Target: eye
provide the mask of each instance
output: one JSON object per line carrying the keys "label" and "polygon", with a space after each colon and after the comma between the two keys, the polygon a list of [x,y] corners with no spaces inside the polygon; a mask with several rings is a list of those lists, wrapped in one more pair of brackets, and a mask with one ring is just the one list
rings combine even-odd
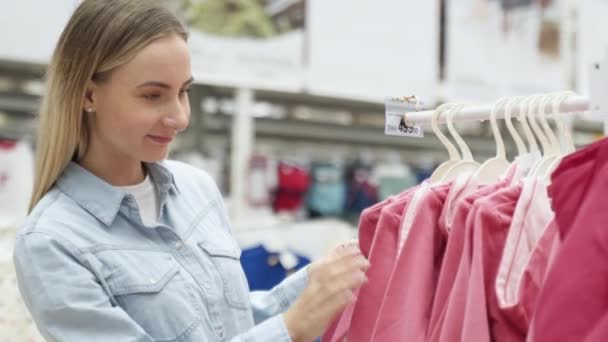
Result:
{"label": "eye", "polygon": [[159,93],[150,93],[148,94],[144,94],[143,97],[148,100],[152,100],[151,101],[159,99],[161,96],[161,94]]}
{"label": "eye", "polygon": [[188,89],[184,89],[180,91],[179,95],[182,96],[186,94],[186,93],[190,93],[191,89],[192,88],[186,88]]}

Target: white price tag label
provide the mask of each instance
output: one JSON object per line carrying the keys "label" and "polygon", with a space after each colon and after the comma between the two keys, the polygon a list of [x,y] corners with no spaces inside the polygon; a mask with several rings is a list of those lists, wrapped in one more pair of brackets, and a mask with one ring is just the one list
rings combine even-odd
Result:
{"label": "white price tag label", "polygon": [[420,125],[408,121],[405,115],[407,113],[416,111],[417,102],[416,98],[412,96],[413,97],[389,98],[385,98],[385,135],[411,137],[415,137],[420,138],[424,137],[424,131]]}

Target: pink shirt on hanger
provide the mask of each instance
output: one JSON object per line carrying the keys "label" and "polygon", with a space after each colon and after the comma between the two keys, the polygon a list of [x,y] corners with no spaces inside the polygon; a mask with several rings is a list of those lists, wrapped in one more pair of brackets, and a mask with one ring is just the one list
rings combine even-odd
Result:
{"label": "pink shirt on hanger", "polygon": [[[469,188],[477,188],[471,193],[465,191],[462,196],[452,199],[456,204],[450,203],[450,200],[446,201],[446,206],[454,205],[455,207],[452,222],[443,230],[449,230],[449,236],[439,276],[431,313],[431,317],[427,333],[427,339],[430,341],[439,341],[451,292],[456,279],[464,249],[467,217],[475,201],[496,191],[508,185],[516,175],[517,171],[517,167],[511,167],[508,171],[506,177],[495,184],[480,187],[468,185]],[[440,226],[449,220],[442,218],[440,222]],[[445,207],[442,215],[443,217],[445,213]]]}
{"label": "pink shirt on hanger", "polygon": [[[384,208],[396,200],[397,200],[398,196],[391,196],[385,200],[376,204],[371,207],[364,210],[361,215],[359,224],[358,241],[360,250],[365,257],[369,259],[374,236],[381,213]],[[330,326],[326,330],[322,338],[323,341],[334,341],[334,336],[337,330],[343,330],[349,326],[354,308],[354,303],[353,303],[345,308],[342,313],[336,317]],[[358,289],[354,295],[358,295]],[[341,329],[337,329],[339,325]]]}
{"label": "pink shirt on hanger", "polygon": [[[522,186],[518,184],[503,189],[476,202],[466,223],[472,234],[466,237],[471,241],[471,257],[470,274],[467,280],[455,284],[455,293],[451,295],[450,300],[457,296],[458,300],[466,302],[464,306],[450,306],[446,315],[446,324],[441,332],[451,341],[512,341],[508,339],[501,339],[497,336],[492,336],[490,326],[493,322],[490,308],[498,306],[493,304],[496,300],[494,293],[494,282],[509,229],[521,191]],[[459,293],[463,288],[464,292]]]}
{"label": "pink shirt on hanger", "polygon": [[515,301],[506,305],[500,302],[502,298],[499,298],[499,309],[503,324],[496,325],[494,329],[498,335],[507,336],[526,336],[525,341],[533,341],[533,319],[537,306],[539,295],[553,260],[559,249],[560,244],[559,233],[555,223],[551,222],[544,232],[531,255],[527,266],[518,284]]}
{"label": "pink shirt on hanger", "polygon": [[608,341],[608,313],[606,313],[599,322],[595,325],[591,331],[585,338],[582,342],[603,342]]}
{"label": "pink shirt on hanger", "polygon": [[555,249],[559,247],[559,236],[555,225],[545,182],[535,178],[529,178],[524,180],[522,192],[516,207],[502,254],[498,271],[491,293],[496,297],[489,301],[492,335],[511,341],[525,341],[528,334],[531,320],[537,303],[538,295]]}
{"label": "pink shirt on hanger", "polygon": [[359,326],[354,324],[360,320],[359,317],[366,316],[359,311],[372,312],[377,312],[386,288],[386,280],[390,275],[395,260],[401,216],[418,187],[415,187],[404,192],[400,196],[381,208],[378,220],[375,229],[371,229],[374,217],[378,211],[376,207],[374,211],[374,216],[370,216],[369,220],[362,221],[362,228],[365,221],[365,228],[361,231],[360,236],[365,231],[368,239],[370,231],[374,231],[371,247],[368,256],[371,266],[367,272],[368,282],[361,287],[355,294],[357,299],[347,306],[326,332],[323,337],[323,341],[342,341],[351,330],[355,329],[355,334],[364,334],[367,329],[371,332],[375,320],[371,322],[365,322]]}
{"label": "pink shirt on hanger", "polygon": [[556,215],[556,222],[564,238],[563,243],[542,289],[534,319],[534,342],[583,341],[586,336],[592,336],[594,327],[600,323],[608,309],[608,263],[604,262],[608,257],[608,231],[605,226],[608,221],[608,211],[604,202],[608,187],[608,140],[604,139],[565,159],[554,173],[550,193]]}
{"label": "pink shirt on hanger", "polygon": [[446,243],[446,235],[441,233],[438,228],[438,223],[444,203],[451,188],[451,183],[431,188],[419,205],[409,234],[387,283],[388,288],[376,321],[371,341],[424,341],[437,279]]}
{"label": "pink shirt on hanger", "polygon": [[415,195],[423,187],[428,187],[429,183],[424,183],[393,204],[384,209],[378,225],[378,231],[374,240],[373,253],[370,259],[371,267],[368,271],[368,283],[362,285],[352,317],[351,324],[346,334],[348,342],[355,342],[360,341],[369,342],[378,313],[387,288],[387,283],[396,261],[400,236],[401,223],[407,209]]}

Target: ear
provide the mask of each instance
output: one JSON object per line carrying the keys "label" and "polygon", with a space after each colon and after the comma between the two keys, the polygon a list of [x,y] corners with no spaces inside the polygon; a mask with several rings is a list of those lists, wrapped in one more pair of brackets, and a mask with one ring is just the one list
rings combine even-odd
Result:
{"label": "ear", "polygon": [[95,112],[96,110],[96,93],[98,89],[97,85],[92,81],[89,81],[86,86],[85,91],[85,93],[83,99],[83,106],[82,110],[86,112]]}

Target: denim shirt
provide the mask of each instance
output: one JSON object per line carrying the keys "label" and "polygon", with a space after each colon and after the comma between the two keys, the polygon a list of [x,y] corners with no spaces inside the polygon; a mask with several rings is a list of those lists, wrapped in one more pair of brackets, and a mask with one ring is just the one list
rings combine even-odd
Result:
{"label": "denim shirt", "polygon": [[221,196],[213,180],[205,173],[182,163],[166,161],[146,165],[159,195],[160,218],[154,226],[143,225],[134,197],[100,179],[77,164],[70,163],[52,189],[33,210],[16,239],[14,257],[20,291],[41,333],[50,341],[74,342],[87,341],[109,342],[120,341],[146,342],[151,341],[271,341],[291,341],[281,314],[299,297],[307,282],[307,269],[301,270],[270,291],[249,293],[247,281],[239,261],[241,252],[233,237]]}

